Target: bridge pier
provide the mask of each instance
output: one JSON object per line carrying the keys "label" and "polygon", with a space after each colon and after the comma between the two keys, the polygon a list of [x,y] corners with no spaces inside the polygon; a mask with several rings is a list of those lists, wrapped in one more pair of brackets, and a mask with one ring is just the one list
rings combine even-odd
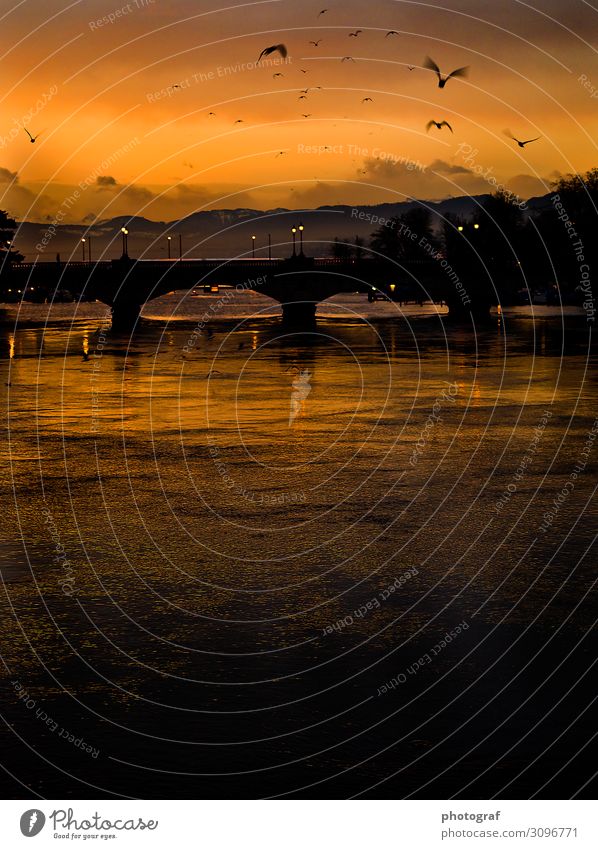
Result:
{"label": "bridge pier", "polygon": [[141,305],[136,303],[126,302],[119,301],[113,304],[111,309],[112,315],[112,320],[111,325],[113,330],[118,331],[129,331],[133,330],[140,320],[141,309]]}
{"label": "bridge pier", "polygon": [[296,302],[282,303],[283,325],[287,327],[306,329],[311,329],[315,327],[316,323],[316,313],[317,303],[309,301],[298,301]]}

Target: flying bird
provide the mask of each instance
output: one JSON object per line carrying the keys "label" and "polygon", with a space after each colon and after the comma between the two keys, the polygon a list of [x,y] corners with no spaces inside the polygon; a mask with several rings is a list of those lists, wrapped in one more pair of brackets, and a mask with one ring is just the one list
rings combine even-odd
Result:
{"label": "flying bird", "polygon": [[415,66],[407,66],[407,67],[409,71],[413,71],[415,68]]}
{"label": "flying bird", "polygon": [[387,32],[385,38],[389,37],[390,36],[400,35],[401,34],[397,31],[392,30]]}
{"label": "flying bird", "polygon": [[362,103],[371,102],[373,102],[373,99],[370,97],[366,97],[362,99]]}
{"label": "flying bird", "polygon": [[278,45],[273,45],[264,49],[257,60],[257,65],[261,61],[262,57],[267,56],[274,52],[278,52],[284,60],[286,59],[288,54],[287,47],[283,44],[276,44]]}
{"label": "flying bird", "polygon": [[208,117],[216,117],[216,113],[212,112],[209,112],[208,115]]}
{"label": "flying bird", "polygon": [[445,125],[453,134],[453,130],[450,124],[445,120],[441,122],[438,122],[434,120],[430,120],[425,127],[428,133],[433,125],[440,131]]}
{"label": "flying bird", "polygon": [[312,117],[312,113],[302,113],[302,117],[307,118]]}
{"label": "flying bird", "polygon": [[523,141],[518,140],[511,132],[508,128],[504,132],[505,135],[513,140],[517,143],[520,148],[524,148],[528,144],[537,141],[542,137],[537,137],[529,140]]}
{"label": "flying bird", "polygon": [[449,79],[457,77],[466,77],[468,74],[469,66],[457,69],[444,77],[443,78],[439,68],[433,60],[427,55],[422,66],[435,72],[438,78],[438,88],[444,88]]}
{"label": "flying bird", "polygon": [[305,69],[300,69],[300,71],[304,74],[310,73],[309,72],[309,71]]}
{"label": "flying bird", "polygon": [[357,37],[364,31],[360,30],[355,30],[357,31],[350,32],[348,37]]}
{"label": "flying bird", "polygon": [[342,58],[341,61],[342,62],[348,61],[355,62],[355,60],[350,56],[346,56]]}
{"label": "flying bird", "polygon": [[238,124],[242,123],[245,121],[242,119],[238,119],[233,123]]}
{"label": "flying bird", "polygon": [[328,12],[328,8],[321,10],[318,15],[318,18]]}
{"label": "flying bird", "polygon": [[300,91],[301,94],[307,95],[310,89],[308,87],[307,89],[301,90]]}
{"label": "flying bird", "polygon": [[285,75],[279,72],[278,72],[272,75],[274,79],[281,77],[285,77],[283,76]]}
{"label": "flying bird", "polygon": [[309,41],[309,45],[310,44],[317,48],[323,39],[319,39],[318,41]]}
{"label": "flying bird", "polygon": [[302,95],[297,99],[301,101],[302,100],[306,100],[307,98],[307,96],[306,95]]}
{"label": "flying bird", "polygon": [[286,154],[286,151],[280,151],[280,152],[276,154],[275,158],[277,158]]}
{"label": "flying bird", "polygon": [[34,144],[37,139],[41,134],[41,132],[36,135],[37,136],[32,136],[32,135],[27,129],[23,127],[24,131],[26,132],[29,137],[32,144]]}

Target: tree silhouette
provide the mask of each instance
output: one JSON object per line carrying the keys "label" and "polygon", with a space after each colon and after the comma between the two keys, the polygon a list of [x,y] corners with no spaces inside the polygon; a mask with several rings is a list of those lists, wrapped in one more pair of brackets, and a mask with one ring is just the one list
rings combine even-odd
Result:
{"label": "tree silhouette", "polygon": [[430,253],[425,246],[429,245],[431,250],[438,250],[439,241],[432,227],[432,217],[430,211],[423,207],[415,207],[404,214],[391,219],[372,234],[370,246],[385,257],[397,261],[404,261],[430,258]]}
{"label": "tree silhouette", "polygon": [[16,221],[10,217],[6,211],[0,210],[0,268],[4,263],[21,262],[25,257],[13,248],[14,233],[17,226]]}

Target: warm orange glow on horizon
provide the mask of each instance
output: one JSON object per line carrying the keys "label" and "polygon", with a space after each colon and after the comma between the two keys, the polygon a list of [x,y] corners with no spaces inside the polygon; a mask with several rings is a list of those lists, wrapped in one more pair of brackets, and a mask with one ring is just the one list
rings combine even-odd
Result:
{"label": "warm orange glow on horizon", "polygon": [[[64,223],[123,214],[170,220],[203,208],[299,208],[331,203],[372,203],[398,201],[411,196],[435,198],[492,190],[490,178],[525,197],[544,192],[555,173],[587,169],[598,163],[593,136],[596,106],[592,79],[595,51],[582,40],[593,21],[589,11],[567,9],[567,30],[558,23],[559,4],[549,1],[541,14],[519,5],[516,19],[505,15],[505,3],[493,12],[470,0],[453,12],[380,2],[366,7],[352,0],[319,21],[311,9],[285,3],[258,3],[218,13],[184,0],[173,6],[156,0],[135,0],[115,9],[114,0],[94,0],[72,7],[63,0],[48,9],[38,0],[7,14],[3,24],[7,48],[1,60],[5,86],[0,133],[1,206],[17,216],[42,221],[67,200]],[[452,80],[440,91],[433,73],[420,67],[429,52],[445,71],[463,65],[472,66],[468,80]],[[274,54],[254,65],[264,45],[284,42],[290,51],[286,61]],[[523,151],[502,134],[507,126],[524,138],[541,135],[541,140]],[[429,118],[449,120],[456,133],[424,130]],[[41,135],[32,145],[21,126]],[[400,29],[401,36],[385,37],[389,29]],[[358,26],[363,32],[354,39],[347,34]],[[344,55],[353,55],[355,62],[340,62]],[[318,49],[308,41],[322,38]]]}

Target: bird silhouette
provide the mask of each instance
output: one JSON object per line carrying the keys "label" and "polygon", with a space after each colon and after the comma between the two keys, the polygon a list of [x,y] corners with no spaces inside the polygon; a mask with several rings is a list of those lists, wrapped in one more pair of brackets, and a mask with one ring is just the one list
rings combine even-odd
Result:
{"label": "bird silhouette", "polygon": [[242,119],[238,119],[233,123],[237,124],[244,123],[244,120]]}
{"label": "bird silhouette", "polygon": [[445,125],[453,134],[453,130],[450,124],[446,120],[439,122],[431,120],[427,123],[426,127],[427,133],[434,125],[440,131]]}
{"label": "bird silhouette", "polygon": [[401,34],[397,31],[392,30],[387,32],[385,38],[389,37],[390,36],[400,35]]}
{"label": "bird silhouette", "polygon": [[264,56],[267,56],[274,52],[278,52],[282,57],[283,59],[287,59],[288,52],[286,46],[283,44],[277,44],[266,48],[262,51],[257,61],[257,65]]}
{"label": "bird silhouette", "polygon": [[520,148],[524,148],[528,144],[537,141],[542,137],[537,137],[529,140],[523,141],[519,140],[513,135],[509,129],[504,130],[505,135],[516,142]]}
{"label": "bird silhouette", "polygon": [[360,30],[355,30],[357,31],[350,32],[348,37],[357,37],[364,31]]}
{"label": "bird silhouette", "polygon": [[371,102],[373,102],[373,99],[370,97],[366,97],[362,99],[362,103]]}
{"label": "bird silhouette", "polygon": [[278,72],[272,75],[274,79],[284,77],[284,74]]}
{"label": "bird silhouette", "polygon": [[212,112],[209,112],[208,115],[208,117],[216,117],[216,113]]}
{"label": "bird silhouette", "polygon": [[321,10],[318,15],[318,18],[328,12],[328,8]]}
{"label": "bird silhouette", "polygon": [[469,66],[464,66],[466,67],[456,69],[444,77],[442,75],[439,68],[433,60],[427,55],[422,66],[435,72],[438,78],[438,85],[440,89],[444,88],[449,79],[457,77],[466,77],[469,70]]}
{"label": "bird silhouette", "polygon": [[307,118],[312,117],[312,113],[302,113],[302,117]]}
{"label": "bird silhouette", "polygon": [[286,153],[286,151],[280,151],[280,152],[276,154],[275,158],[278,158],[280,156],[284,156]]}
{"label": "bird silhouette", "polygon": [[309,71],[305,69],[298,69],[304,74],[310,73],[309,72]]}
{"label": "bird silhouette", "polygon": [[302,95],[297,99],[301,101],[302,100],[306,100],[307,98],[307,96],[306,95]]}
{"label": "bird silhouette", "polygon": [[409,71],[413,71],[415,68],[415,66],[407,66],[407,67]]}
{"label": "bird silhouette", "polygon": [[322,41],[324,39],[320,39],[317,41],[309,41],[309,45],[310,44],[317,48]]}
{"label": "bird silhouette", "polygon": [[346,56],[342,58],[341,61],[342,62],[348,61],[355,62],[355,60],[350,56]]}
{"label": "bird silhouette", "polygon": [[306,95],[307,95],[310,89],[308,87],[307,89],[301,90],[300,91],[301,94]]}
{"label": "bird silhouette", "polygon": [[41,132],[34,136],[24,127],[23,128],[25,132],[26,132],[29,137],[32,144],[34,144],[41,134]]}

